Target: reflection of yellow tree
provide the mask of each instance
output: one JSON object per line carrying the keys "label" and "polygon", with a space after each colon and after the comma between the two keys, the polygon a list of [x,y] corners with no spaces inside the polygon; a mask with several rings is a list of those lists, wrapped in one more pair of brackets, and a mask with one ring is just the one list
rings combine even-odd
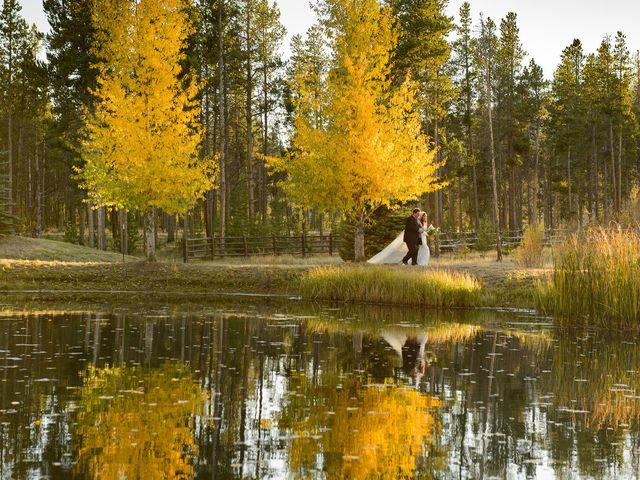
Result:
{"label": "reflection of yellow tree", "polygon": [[114,479],[128,478],[132,479],[191,478],[194,474],[191,458],[197,453],[197,445],[194,440],[192,418],[202,413],[205,395],[184,367],[176,364],[166,364],[161,369],[145,370],[139,367],[109,368],[100,369],[90,368],[86,374],[80,396],[80,410],[77,427],[78,457],[77,469],[82,471],[87,478]]}
{"label": "reflection of yellow tree", "polygon": [[414,390],[392,385],[364,385],[355,379],[347,381],[339,389],[334,382],[323,382],[323,386],[313,386],[307,383],[306,376],[292,378],[292,385],[296,392],[290,396],[279,423],[280,428],[289,429],[294,435],[291,445],[290,462],[292,470],[302,477],[307,477],[310,469],[314,468],[317,454],[321,453],[328,478],[364,479],[369,478],[401,478],[414,476],[417,461],[423,454],[425,447],[433,441],[439,427],[431,412],[441,404],[439,400],[422,394]]}

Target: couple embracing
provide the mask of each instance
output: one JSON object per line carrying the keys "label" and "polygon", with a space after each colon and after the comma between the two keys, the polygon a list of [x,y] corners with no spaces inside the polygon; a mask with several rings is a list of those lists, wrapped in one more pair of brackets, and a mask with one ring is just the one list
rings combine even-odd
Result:
{"label": "couple embracing", "polygon": [[428,226],[427,214],[418,208],[414,208],[411,216],[406,219],[404,232],[399,234],[397,238],[383,250],[368,261],[368,263],[375,264],[402,264],[407,265],[410,259],[412,265],[428,266],[430,255],[426,234]]}

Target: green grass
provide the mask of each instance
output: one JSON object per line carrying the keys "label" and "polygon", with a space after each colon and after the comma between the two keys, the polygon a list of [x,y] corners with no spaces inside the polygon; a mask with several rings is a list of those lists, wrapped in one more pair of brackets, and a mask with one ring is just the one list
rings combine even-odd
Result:
{"label": "green grass", "polygon": [[539,282],[536,289],[537,302],[539,307],[547,313],[557,314],[566,323],[584,323],[625,328],[637,326],[640,319],[640,236],[635,232],[597,229],[583,234],[572,236],[555,249],[553,274],[549,282]]}
{"label": "green grass", "polygon": [[356,266],[354,267],[321,267],[312,270],[301,278],[301,290],[303,295],[311,298],[354,303],[374,303],[422,306],[439,308],[479,306],[482,302],[480,283],[472,276],[462,273],[423,269],[417,270],[410,267],[390,267]]}
{"label": "green grass", "polygon": [[[14,236],[2,236],[0,239],[0,259],[15,260],[31,260],[48,261],[71,262],[98,262],[96,263],[106,262],[113,263],[118,262],[122,262],[122,255],[114,252],[105,251],[60,241]],[[125,261],[138,261],[141,259],[131,256],[126,256]]]}

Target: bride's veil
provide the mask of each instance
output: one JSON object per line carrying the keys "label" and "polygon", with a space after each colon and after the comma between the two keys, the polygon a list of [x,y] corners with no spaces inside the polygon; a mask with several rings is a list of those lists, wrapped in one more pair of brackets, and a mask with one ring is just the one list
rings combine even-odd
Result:
{"label": "bride's veil", "polygon": [[408,252],[408,249],[403,240],[404,232],[402,232],[385,248],[380,252],[367,261],[367,263],[374,264],[398,264]]}

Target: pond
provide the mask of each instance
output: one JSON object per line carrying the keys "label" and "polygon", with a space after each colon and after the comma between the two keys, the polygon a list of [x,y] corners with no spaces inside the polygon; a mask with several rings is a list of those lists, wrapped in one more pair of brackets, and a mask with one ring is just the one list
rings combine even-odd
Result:
{"label": "pond", "polygon": [[548,320],[494,312],[445,314],[366,307],[347,309],[300,304],[252,305],[245,303],[198,309],[163,307],[140,313],[125,310],[4,312],[0,320],[0,479],[130,478],[321,478],[636,478],[640,469],[640,350],[634,335],[614,336],[591,330],[563,330],[552,327]]}

